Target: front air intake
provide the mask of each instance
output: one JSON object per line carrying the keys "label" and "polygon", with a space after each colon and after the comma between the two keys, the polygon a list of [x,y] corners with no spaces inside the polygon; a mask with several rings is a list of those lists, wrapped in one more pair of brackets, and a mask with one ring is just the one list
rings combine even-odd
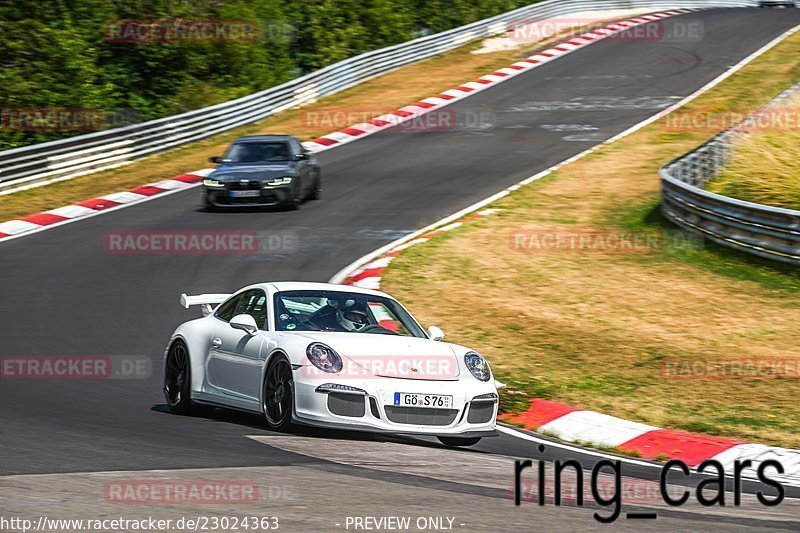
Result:
{"label": "front air intake", "polygon": [[490,421],[494,413],[495,406],[495,402],[482,401],[484,402],[472,402],[470,405],[467,422],[472,424],[481,423],[486,423]]}
{"label": "front air intake", "polygon": [[436,426],[447,426],[453,423],[459,411],[455,409],[426,408],[414,407],[408,407],[385,405],[384,410],[388,419],[392,422],[400,424]]}
{"label": "front air intake", "polygon": [[362,417],[366,414],[365,399],[363,395],[359,395],[344,393],[328,393],[327,406],[330,412],[336,415],[348,417]]}

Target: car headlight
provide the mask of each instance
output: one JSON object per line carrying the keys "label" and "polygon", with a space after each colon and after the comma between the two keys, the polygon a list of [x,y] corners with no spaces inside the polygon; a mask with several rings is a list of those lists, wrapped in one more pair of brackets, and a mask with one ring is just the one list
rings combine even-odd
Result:
{"label": "car headlight", "polygon": [[204,179],[203,181],[203,185],[207,187],[224,187],[224,183],[216,180],[210,179]]}
{"label": "car headlight", "polygon": [[318,342],[313,342],[307,348],[307,356],[310,362],[316,367],[325,372],[334,373],[341,371],[343,365],[341,357],[333,349],[326,345]]}
{"label": "car headlight", "polygon": [[264,183],[268,186],[277,186],[286,185],[291,183],[293,179],[291,176],[287,176],[279,178],[275,178]]}
{"label": "car headlight", "polygon": [[464,359],[466,366],[474,377],[479,380],[485,382],[489,381],[491,377],[491,372],[487,361],[479,354],[471,350],[464,355]]}

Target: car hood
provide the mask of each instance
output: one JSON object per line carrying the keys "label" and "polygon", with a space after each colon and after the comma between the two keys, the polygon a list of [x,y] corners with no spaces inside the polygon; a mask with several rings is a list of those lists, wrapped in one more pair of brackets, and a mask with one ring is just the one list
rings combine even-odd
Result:
{"label": "car hood", "polygon": [[422,338],[377,334],[326,332],[296,332],[293,334],[315,341],[321,342],[333,348],[345,361],[344,372],[352,371],[385,377],[426,380],[457,380],[460,373],[458,359],[449,344]]}
{"label": "car hood", "polygon": [[296,163],[292,162],[279,163],[261,164],[224,164],[220,166],[207,177],[211,179],[223,182],[240,181],[240,180],[257,181],[267,180],[296,174]]}

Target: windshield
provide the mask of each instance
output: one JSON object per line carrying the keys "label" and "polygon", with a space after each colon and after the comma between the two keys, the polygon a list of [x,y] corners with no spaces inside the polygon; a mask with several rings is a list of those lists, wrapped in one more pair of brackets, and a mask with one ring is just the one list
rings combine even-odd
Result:
{"label": "windshield", "polygon": [[290,159],[290,151],[288,142],[256,142],[251,141],[236,143],[231,146],[223,159],[223,163],[248,163],[278,161],[285,161]]}
{"label": "windshield", "polygon": [[341,291],[300,290],[278,292],[275,296],[276,331],[322,331],[364,333],[410,336],[423,338],[427,337],[415,320],[394,300],[384,297]]}

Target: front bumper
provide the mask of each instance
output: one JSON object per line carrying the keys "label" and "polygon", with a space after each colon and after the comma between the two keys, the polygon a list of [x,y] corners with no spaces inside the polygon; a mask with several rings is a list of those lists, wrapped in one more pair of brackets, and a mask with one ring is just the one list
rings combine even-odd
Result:
{"label": "front bumper", "polygon": [[[282,205],[292,203],[294,199],[293,189],[291,184],[282,186],[263,188],[255,184],[248,187],[242,187],[237,184],[226,184],[225,188],[209,187],[203,186],[204,193],[206,204],[215,207],[268,207]],[[247,191],[251,193],[259,192],[257,196],[246,196],[242,197],[232,196],[231,192]]]}
{"label": "front bumper", "polygon": [[[368,379],[337,379],[335,374],[325,377],[311,379],[300,375],[302,370],[295,370],[295,409],[294,418],[296,422],[323,427],[400,434],[471,437],[496,435],[497,391],[492,382],[483,383],[471,378],[454,381],[435,381],[376,377]],[[440,409],[394,406],[394,394],[399,393],[409,393],[449,395],[453,397],[452,409]],[[321,392],[317,388],[326,383],[361,389],[361,393],[339,391]],[[494,398],[476,398],[492,394]]]}

